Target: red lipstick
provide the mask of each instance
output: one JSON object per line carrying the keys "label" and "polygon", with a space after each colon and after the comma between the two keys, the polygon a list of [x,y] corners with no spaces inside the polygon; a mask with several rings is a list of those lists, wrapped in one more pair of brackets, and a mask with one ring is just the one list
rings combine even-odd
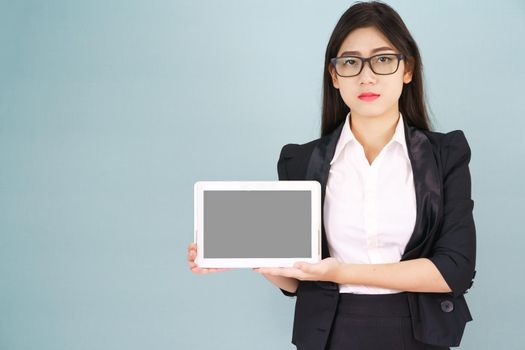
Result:
{"label": "red lipstick", "polygon": [[358,98],[364,101],[373,101],[379,97],[381,95],[371,92],[364,92],[359,95]]}

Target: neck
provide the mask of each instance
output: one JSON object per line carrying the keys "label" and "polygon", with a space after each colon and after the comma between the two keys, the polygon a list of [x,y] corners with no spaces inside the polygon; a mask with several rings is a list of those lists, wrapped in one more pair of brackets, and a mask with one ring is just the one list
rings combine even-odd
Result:
{"label": "neck", "polygon": [[399,111],[395,111],[381,116],[374,117],[362,116],[351,114],[350,119],[350,127],[355,137],[366,151],[368,149],[375,150],[381,150],[392,138],[395,132],[396,126],[399,119]]}

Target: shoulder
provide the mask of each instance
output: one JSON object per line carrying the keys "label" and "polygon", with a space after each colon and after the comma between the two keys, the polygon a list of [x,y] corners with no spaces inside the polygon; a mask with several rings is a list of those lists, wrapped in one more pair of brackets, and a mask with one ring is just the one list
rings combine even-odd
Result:
{"label": "shoulder", "polygon": [[437,132],[433,131],[421,130],[427,137],[432,144],[436,147],[442,147],[459,146],[468,147],[468,143],[465,136],[464,132],[461,130],[454,130],[447,133]]}
{"label": "shoulder", "polygon": [[321,138],[307,142],[303,144],[298,144],[292,143],[284,145],[281,150],[280,158],[288,159],[298,157],[308,157],[319,142],[320,142]]}
{"label": "shoulder", "polygon": [[278,165],[279,180],[300,180],[304,179],[309,161],[313,151],[322,139],[317,139],[303,144],[296,144],[290,143],[282,147],[279,158]]}
{"label": "shoulder", "polygon": [[298,158],[304,160],[304,159],[308,160],[315,148],[320,145],[330,147],[334,142],[338,140],[344,123],[342,123],[330,133],[321,137],[308,142],[303,144],[290,143],[282,147],[280,155],[280,159],[285,159]]}
{"label": "shoulder", "polygon": [[467,138],[462,130],[455,130],[445,133],[430,131],[423,131],[432,145],[435,151],[439,155],[442,160],[443,165],[445,169],[451,165],[458,162],[464,162],[468,163],[470,161],[471,151]]}

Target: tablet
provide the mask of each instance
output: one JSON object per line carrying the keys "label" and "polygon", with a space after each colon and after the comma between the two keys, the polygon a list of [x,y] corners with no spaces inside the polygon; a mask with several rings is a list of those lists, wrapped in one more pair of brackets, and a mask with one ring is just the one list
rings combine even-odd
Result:
{"label": "tablet", "polygon": [[212,268],[234,267],[239,268],[266,267],[291,267],[297,260],[313,263],[320,261],[321,255],[321,188],[318,181],[199,181],[194,184],[194,240],[197,244],[197,254],[196,263],[199,267]]}

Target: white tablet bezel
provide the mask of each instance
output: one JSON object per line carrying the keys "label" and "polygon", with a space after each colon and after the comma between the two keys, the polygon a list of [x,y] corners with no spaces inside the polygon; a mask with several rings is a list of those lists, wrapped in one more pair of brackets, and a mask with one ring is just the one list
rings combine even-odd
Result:
{"label": "white tablet bezel", "polygon": [[[194,240],[197,244],[197,257],[195,261],[199,267],[208,268],[242,268],[265,267],[291,267],[296,261],[303,261],[311,263],[319,262],[321,258],[321,187],[318,181],[197,181],[194,186]],[[276,191],[309,191],[311,195],[311,253],[311,257],[269,258],[204,258],[202,254],[205,244],[202,233],[203,221],[203,199],[204,191],[212,191],[215,190],[242,190],[253,191],[258,190],[263,191],[267,190]],[[203,250],[198,248],[203,246]]]}

